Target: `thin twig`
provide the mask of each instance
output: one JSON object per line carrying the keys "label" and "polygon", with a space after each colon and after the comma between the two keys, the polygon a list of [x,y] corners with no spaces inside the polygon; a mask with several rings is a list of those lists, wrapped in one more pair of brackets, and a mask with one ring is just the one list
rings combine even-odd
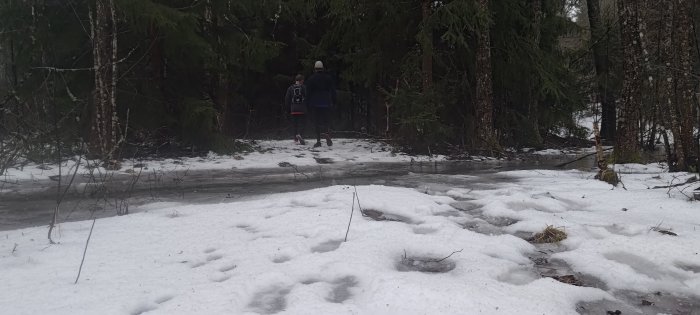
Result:
{"label": "thin twig", "polygon": [[358,205],[359,210],[362,212],[363,210],[360,203],[359,194],[358,194],[356,185],[354,185],[355,198],[357,199]]}
{"label": "thin twig", "polygon": [[460,253],[464,250],[462,249],[458,250],[460,251],[455,251],[450,254],[447,256],[443,258],[438,260],[434,260],[434,262],[441,262],[449,258],[456,253]]}
{"label": "thin twig", "polygon": [[351,210],[351,213],[345,237],[344,242],[348,241],[347,240],[348,235],[349,231],[353,216],[354,210],[354,206],[356,197],[356,193],[354,191],[353,193],[353,198]]}
{"label": "thin twig", "polygon": [[77,284],[81,273],[85,258],[90,239],[93,231],[96,220],[97,219],[93,219],[93,221],[86,243],[84,250],[84,251],[79,269],[79,271],[75,281],[74,284]]}
{"label": "thin twig", "polygon": [[[684,182],[683,183],[673,184],[661,186],[655,186],[650,189],[654,189],[667,188],[672,188],[687,185],[685,184],[689,184],[697,182],[699,180],[695,177],[691,177]],[[671,183],[676,179],[674,176],[674,178],[671,182]]]}

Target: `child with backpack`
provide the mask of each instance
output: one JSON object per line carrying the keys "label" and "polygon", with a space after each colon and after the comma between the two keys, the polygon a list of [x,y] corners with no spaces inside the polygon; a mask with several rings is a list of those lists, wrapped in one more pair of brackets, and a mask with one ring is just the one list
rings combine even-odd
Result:
{"label": "child with backpack", "polygon": [[304,84],[304,75],[298,74],[295,78],[295,83],[288,88],[285,97],[285,104],[290,111],[294,128],[294,137],[295,143],[303,145],[305,144],[302,134],[304,133],[305,123],[305,116],[307,109],[306,92],[306,88]]}

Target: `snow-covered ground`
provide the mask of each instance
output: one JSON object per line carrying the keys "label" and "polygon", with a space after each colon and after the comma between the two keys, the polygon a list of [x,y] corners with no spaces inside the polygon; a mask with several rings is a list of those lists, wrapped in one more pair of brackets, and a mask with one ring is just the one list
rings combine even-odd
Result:
{"label": "snow-covered ground", "polygon": [[[396,151],[388,144],[381,142],[357,139],[335,139],[332,148],[324,145],[320,148],[313,148],[311,140],[305,145],[294,145],[292,140],[276,140],[256,141],[254,146],[256,151],[231,156],[211,153],[205,157],[153,160],[125,160],[115,174],[127,174],[143,170],[147,173],[154,172],[173,172],[180,171],[245,169],[262,168],[274,168],[279,167],[279,163],[285,162],[298,166],[306,166],[327,163],[350,162],[358,163],[377,162],[442,161],[444,156],[437,155],[431,156],[411,156]],[[0,175],[0,179],[9,182],[33,180],[45,180],[60,173],[57,165],[47,164],[39,165],[31,163],[26,165],[8,169],[4,175]],[[78,157],[63,164],[61,172],[64,176],[72,174],[78,161]],[[81,175],[91,173],[90,166],[94,167],[97,163],[93,161],[86,162],[82,160],[77,174]],[[94,169],[95,173],[107,173],[102,167]]]}
{"label": "snow-covered ground", "polygon": [[[62,223],[56,234],[59,244],[48,246],[45,227],[0,232],[1,312],[8,314],[395,314],[576,314],[581,302],[618,299],[617,292],[655,293],[695,301],[700,300],[700,206],[684,197],[682,189],[649,189],[684,180],[692,175],[667,173],[649,166],[627,166],[623,179],[627,191],[592,179],[592,172],[532,170],[500,173],[506,181],[481,185],[474,189],[445,185],[440,189],[415,189],[377,185],[357,187],[359,202],[353,201],[353,186],[334,186],[302,192],[269,195],[245,201],[207,205],[150,204],[142,213],[97,220],[78,285],[73,285],[92,221]],[[541,256],[540,248],[515,235],[529,235],[551,225],[564,229],[568,236],[547,259],[562,261],[578,274],[599,280],[607,290],[566,284],[540,275],[535,257]],[[358,213],[358,204],[376,217],[379,212],[395,221],[377,221]],[[655,306],[640,306],[640,302],[618,301],[640,311]],[[353,203],[355,210],[347,241],[343,243]],[[448,184],[458,175],[441,175]],[[697,307],[688,314],[698,314]]]}

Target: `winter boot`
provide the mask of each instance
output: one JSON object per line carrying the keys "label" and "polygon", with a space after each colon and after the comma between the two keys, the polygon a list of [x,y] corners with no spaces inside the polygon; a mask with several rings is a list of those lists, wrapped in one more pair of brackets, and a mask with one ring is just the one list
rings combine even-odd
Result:
{"label": "winter boot", "polygon": [[305,141],[300,135],[296,135],[295,141],[299,143],[301,145],[305,145]]}
{"label": "winter boot", "polygon": [[326,133],[325,136],[326,141],[327,145],[328,146],[332,146],[333,144],[333,142],[332,141],[329,133]]}

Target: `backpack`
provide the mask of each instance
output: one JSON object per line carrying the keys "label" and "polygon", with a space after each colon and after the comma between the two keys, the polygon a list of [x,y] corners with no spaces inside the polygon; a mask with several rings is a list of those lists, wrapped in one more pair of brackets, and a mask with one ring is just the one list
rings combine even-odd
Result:
{"label": "backpack", "polygon": [[293,105],[303,105],[305,102],[305,97],[303,92],[302,94],[302,86],[294,86],[292,96],[292,101],[291,101]]}

